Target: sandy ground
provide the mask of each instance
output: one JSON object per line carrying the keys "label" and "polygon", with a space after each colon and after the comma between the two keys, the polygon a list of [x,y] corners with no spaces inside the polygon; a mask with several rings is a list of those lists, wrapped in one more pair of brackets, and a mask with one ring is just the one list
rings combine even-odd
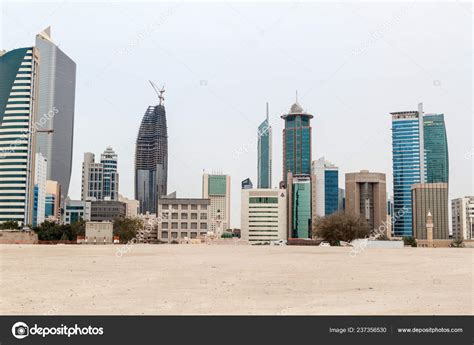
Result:
{"label": "sandy ground", "polygon": [[349,248],[206,245],[135,245],[121,257],[116,256],[119,246],[33,245],[1,245],[0,250],[0,312],[4,314],[74,315],[81,314],[273,314],[356,314],[361,315],[384,314],[473,314],[473,249],[438,248],[368,249],[354,257],[349,256]]}

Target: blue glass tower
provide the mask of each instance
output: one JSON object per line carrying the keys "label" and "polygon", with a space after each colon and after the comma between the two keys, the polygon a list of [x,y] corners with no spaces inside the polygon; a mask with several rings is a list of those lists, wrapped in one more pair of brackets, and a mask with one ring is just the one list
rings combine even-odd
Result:
{"label": "blue glass tower", "polygon": [[267,112],[266,119],[262,122],[258,128],[258,179],[257,184],[258,188],[271,188],[272,180],[272,129],[269,124],[269,120],[268,103],[267,104]]}
{"label": "blue glass tower", "polygon": [[426,159],[426,183],[449,183],[449,161],[447,139],[445,123],[443,114],[430,114],[423,117],[424,129],[424,147]]}
{"label": "blue glass tower", "polygon": [[393,177],[393,197],[394,201],[393,210],[393,231],[395,236],[400,236],[405,237],[412,236],[412,217],[411,186],[416,183],[424,183],[426,175],[425,172],[424,149],[423,114],[422,106],[420,103],[417,111],[392,112],[392,143]]}

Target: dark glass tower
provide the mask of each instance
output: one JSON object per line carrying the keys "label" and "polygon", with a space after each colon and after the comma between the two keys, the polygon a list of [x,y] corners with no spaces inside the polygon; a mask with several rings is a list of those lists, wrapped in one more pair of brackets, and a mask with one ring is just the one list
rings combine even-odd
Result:
{"label": "dark glass tower", "polygon": [[426,183],[449,183],[449,167],[448,150],[446,130],[443,114],[428,114],[423,117],[424,127],[424,145],[426,164]]}
{"label": "dark glass tower", "polygon": [[140,205],[140,213],[157,213],[157,208],[158,198],[167,194],[168,153],[168,142],[166,116],[165,108],[162,102],[162,96],[160,96],[160,104],[156,106],[149,106],[144,116],[139,129],[136,145],[135,166],[135,199],[139,201]]}
{"label": "dark glass tower", "polygon": [[267,110],[266,119],[259,125],[258,130],[258,188],[271,188],[272,182],[272,129],[269,124],[269,120],[268,103],[267,104]]}
{"label": "dark glass tower", "polygon": [[287,177],[287,173],[290,172],[294,175],[311,175],[311,130],[310,121],[313,117],[313,115],[305,113],[300,105],[296,102],[292,106],[289,113],[281,116],[281,118],[285,120],[285,127],[283,131],[283,179],[286,183]]}

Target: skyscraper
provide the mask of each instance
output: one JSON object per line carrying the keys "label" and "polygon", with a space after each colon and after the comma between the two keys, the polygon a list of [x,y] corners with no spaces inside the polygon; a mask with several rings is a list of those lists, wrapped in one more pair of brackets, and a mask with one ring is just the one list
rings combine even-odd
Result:
{"label": "skyscraper", "polygon": [[281,116],[281,117],[285,122],[285,126],[283,132],[283,179],[286,183],[287,177],[287,173],[290,172],[294,175],[311,175],[311,130],[310,121],[313,117],[313,115],[306,113],[298,102],[295,102],[291,107],[288,113]]}
{"label": "skyscraper", "polygon": [[117,170],[118,162],[118,157],[110,145],[101,155],[100,163],[103,165],[103,193],[104,199],[118,200],[119,175]]}
{"label": "skyscraper", "polygon": [[36,47],[39,51],[40,58],[39,79],[38,104],[37,126],[38,128],[37,137],[36,152],[40,152],[48,161],[47,174],[47,179],[58,181],[62,188],[63,197],[67,197],[69,187],[72,167],[74,120],[75,94],[76,65],[51,39],[50,28],[49,27],[36,36]]}
{"label": "skyscraper", "polygon": [[202,193],[202,199],[210,199],[210,230],[215,234],[219,236],[230,227],[231,196],[230,198],[231,179],[229,175],[217,174],[207,174],[203,174]]}
{"label": "skyscraper", "polygon": [[37,110],[38,75],[39,53],[35,47],[15,49],[9,52],[0,51],[0,182],[2,187],[0,191],[0,222],[11,220],[24,224],[32,224],[33,216],[35,159],[35,141],[36,137],[34,132]]}
{"label": "skyscraper", "polygon": [[319,159],[312,162],[312,173],[316,178],[316,215],[321,217],[329,215],[339,210],[339,195],[338,172],[338,167],[328,161],[323,156]]}
{"label": "skyscraper", "polygon": [[272,182],[272,129],[269,123],[269,115],[268,102],[266,105],[266,119],[262,122],[258,128],[258,188],[271,188]]}
{"label": "skyscraper", "polygon": [[107,147],[105,151],[101,155],[100,162],[95,162],[95,155],[87,151],[84,155],[84,159],[82,169],[82,201],[93,200],[99,201],[104,200],[118,201],[119,183],[119,175],[117,169],[117,165],[118,159],[116,154],[111,147]]}
{"label": "skyscraper", "polygon": [[136,142],[135,165],[135,199],[140,202],[140,213],[157,213],[158,198],[167,194],[168,154],[168,141],[166,115],[165,108],[163,104],[164,99],[163,94],[164,90],[159,90],[159,104],[155,106],[150,106],[145,113],[140,126]]}
{"label": "skyscraper", "polygon": [[411,185],[425,182],[424,138],[423,127],[423,111],[421,102],[418,107],[418,111],[411,111],[395,112],[391,113],[392,119],[392,144],[393,178],[394,210],[395,215],[403,214],[403,216],[397,218],[393,223],[393,231],[395,236],[412,236],[412,214]]}
{"label": "skyscraper", "polygon": [[424,130],[424,148],[426,159],[426,183],[449,183],[449,164],[447,138],[444,118],[444,114],[427,114],[423,116]]}

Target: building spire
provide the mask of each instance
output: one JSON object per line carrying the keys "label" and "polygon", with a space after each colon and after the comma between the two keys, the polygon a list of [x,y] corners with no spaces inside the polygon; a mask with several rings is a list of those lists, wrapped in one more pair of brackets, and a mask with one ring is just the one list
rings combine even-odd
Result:
{"label": "building spire", "polygon": [[298,90],[296,90],[296,103],[298,103]]}
{"label": "building spire", "polygon": [[268,123],[269,117],[269,104],[270,103],[266,102],[266,119]]}

